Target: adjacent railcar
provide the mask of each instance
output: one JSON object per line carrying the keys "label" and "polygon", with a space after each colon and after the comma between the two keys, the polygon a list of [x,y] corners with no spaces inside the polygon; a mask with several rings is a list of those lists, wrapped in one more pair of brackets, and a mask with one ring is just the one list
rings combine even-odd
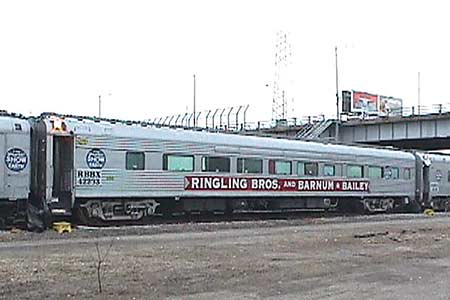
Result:
{"label": "adjacent railcar", "polygon": [[430,207],[437,210],[443,210],[447,211],[450,207],[450,156],[441,154],[426,154],[425,157],[429,169],[427,179],[427,185],[429,188],[429,197]]}
{"label": "adjacent railcar", "polygon": [[70,215],[76,212],[86,221],[99,220],[105,221],[136,220],[159,214],[210,212],[223,213],[246,210],[256,210],[364,208],[368,211],[390,211],[408,206],[416,202],[416,158],[414,154],[402,151],[268,138],[147,127],[143,124],[127,124],[66,117],[47,116],[42,118],[34,126],[34,134],[38,145],[36,174],[38,178],[32,188],[36,197],[48,205],[53,215]]}
{"label": "adjacent railcar", "polygon": [[29,196],[30,188],[30,125],[26,119],[13,115],[2,112],[0,115],[0,156],[3,160],[0,166],[0,224],[9,223],[18,218],[23,219],[25,218],[24,214],[27,200]]}

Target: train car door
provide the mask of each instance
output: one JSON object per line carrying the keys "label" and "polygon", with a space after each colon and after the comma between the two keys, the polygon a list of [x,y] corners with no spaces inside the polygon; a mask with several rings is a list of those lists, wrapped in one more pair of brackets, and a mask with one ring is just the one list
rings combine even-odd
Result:
{"label": "train car door", "polygon": [[62,135],[64,136],[54,135],[53,138],[53,181],[51,211],[55,215],[61,214],[70,215],[72,206],[74,199],[74,140],[73,136]]}
{"label": "train car door", "polygon": [[424,163],[423,166],[423,205],[425,208],[429,208],[431,204],[430,201],[430,165],[426,163]]}

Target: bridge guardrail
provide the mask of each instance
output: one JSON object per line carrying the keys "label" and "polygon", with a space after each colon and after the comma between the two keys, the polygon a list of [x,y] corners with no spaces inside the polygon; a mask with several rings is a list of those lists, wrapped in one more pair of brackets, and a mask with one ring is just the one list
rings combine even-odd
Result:
{"label": "bridge guardrail", "polygon": [[[324,114],[285,119],[274,121],[246,121],[245,114],[249,106],[245,106],[245,110],[235,109],[232,108],[207,112],[202,115],[199,113],[197,117],[197,126],[193,127],[192,114],[187,113],[163,118],[155,118],[152,120],[147,120],[148,124],[160,127],[167,127],[209,131],[214,132],[236,132],[247,131],[270,130],[297,127],[299,127],[299,134],[303,129],[309,129],[311,124],[317,124],[329,120],[333,120],[333,118],[327,118]],[[384,120],[388,119],[432,115],[436,115],[450,114],[450,103],[404,107],[392,110],[386,113],[379,115],[367,115],[363,114],[355,115],[341,115],[341,122],[352,121],[358,120],[362,121],[382,119]]]}
{"label": "bridge guardrail", "polygon": [[368,114],[349,115],[343,114],[341,117],[341,121],[345,121],[346,117],[349,121],[354,120],[368,120],[385,119],[389,119],[403,117],[411,117],[420,116],[435,115],[450,114],[450,103],[445,103],[443,104],[437,104],[418,106],[401,107],[401,108],[391,110],[391,111],[377,115],[366,115]]}

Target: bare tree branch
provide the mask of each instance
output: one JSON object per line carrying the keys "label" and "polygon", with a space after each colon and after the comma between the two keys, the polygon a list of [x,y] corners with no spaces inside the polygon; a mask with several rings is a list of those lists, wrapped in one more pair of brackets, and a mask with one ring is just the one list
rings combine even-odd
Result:
{"label": "bare tree branch", "polygon": [[97,262],[96,266],[97,272],[98,292],[102,294],[102,273],[101,271],[102,265],[106,260],[108,258],[109,254],[114,242],[114,239],[110,239],[110,243],[108,248],[102,257],[101,250],[99,236],[98,232],[96,237],[95,244],[97,255]]}

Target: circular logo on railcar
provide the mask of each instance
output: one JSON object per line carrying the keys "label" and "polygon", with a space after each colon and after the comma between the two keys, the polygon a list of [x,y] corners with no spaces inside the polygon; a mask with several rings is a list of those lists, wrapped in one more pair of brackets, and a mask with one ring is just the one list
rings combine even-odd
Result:
{"label": "circular logo on railcar", "polygon": [[86,162],[89,168],[94,169],[101,169],[105,166],[106,160],[106,156],[104,152],[102,150],[98,149],[92,149],[87,153],[86,158]]}
{"label": "circular logo on railcar", "polygon": [[19,148],[12,148],[7,151],[5,157],[5,163],[8,169],[12,171],[18,172],[22,171],[26,168],[28,161],[28,157],[24,150],[23,150]]}

